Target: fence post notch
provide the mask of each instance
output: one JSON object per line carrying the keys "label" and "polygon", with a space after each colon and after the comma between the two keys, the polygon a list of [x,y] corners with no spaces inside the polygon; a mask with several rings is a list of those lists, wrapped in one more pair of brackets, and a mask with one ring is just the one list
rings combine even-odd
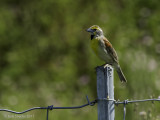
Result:
{"label": "fence post notch", "polygon": [[100,66],[96,68],[97,74],[97,89],[98,105],[98,120],[115,120],[115,116],[114,101],[114,87],[113,72],[113,68],[110,66],[108,66],[104,68],[103,66]]}

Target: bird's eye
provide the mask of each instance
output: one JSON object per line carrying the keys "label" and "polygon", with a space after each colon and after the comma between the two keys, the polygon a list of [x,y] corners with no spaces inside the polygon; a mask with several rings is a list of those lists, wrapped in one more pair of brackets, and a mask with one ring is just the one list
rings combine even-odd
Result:
{"label": "bird's eye", "polygon": [[98,29],[93,29],[95,31]]}

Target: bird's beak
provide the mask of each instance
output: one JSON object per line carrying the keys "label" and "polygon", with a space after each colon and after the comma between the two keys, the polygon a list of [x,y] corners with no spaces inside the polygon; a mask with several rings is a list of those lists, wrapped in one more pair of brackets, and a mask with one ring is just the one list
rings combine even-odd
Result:
{"label": "bird's beak", "polygon": [[86,29],[87,32],[91,32],[92,34],[93,30],[90,28]]}

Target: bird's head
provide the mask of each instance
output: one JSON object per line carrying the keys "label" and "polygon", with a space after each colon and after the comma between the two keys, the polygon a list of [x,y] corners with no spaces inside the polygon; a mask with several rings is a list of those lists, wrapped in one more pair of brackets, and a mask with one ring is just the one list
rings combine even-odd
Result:
{"label": "bird's head", "polygon": [[99,36],[103,35],[103,32],[101,28],[97,25],[94,25],[92,26],[85,31],[90,32],[90,34],[95,36]]}

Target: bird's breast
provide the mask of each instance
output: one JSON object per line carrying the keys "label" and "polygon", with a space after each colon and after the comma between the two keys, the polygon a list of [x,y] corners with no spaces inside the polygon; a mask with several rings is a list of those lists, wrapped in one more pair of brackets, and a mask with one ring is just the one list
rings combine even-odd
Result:
{"label": "bird's breast", "polygon": [[91,40],[91,47],[93,51],[99,58],[107,63],[110,63],[112,60],[105,47],[105,45],[103,41],[103,40],[95,38]]}
{"label": "bird's breast", "polygon": [[98,47],[99,42],[98,44],[99,41],[96,39],[92,39],[91,42],[91,47],[95,54],[98,55],[98,49],[99,45]]}

